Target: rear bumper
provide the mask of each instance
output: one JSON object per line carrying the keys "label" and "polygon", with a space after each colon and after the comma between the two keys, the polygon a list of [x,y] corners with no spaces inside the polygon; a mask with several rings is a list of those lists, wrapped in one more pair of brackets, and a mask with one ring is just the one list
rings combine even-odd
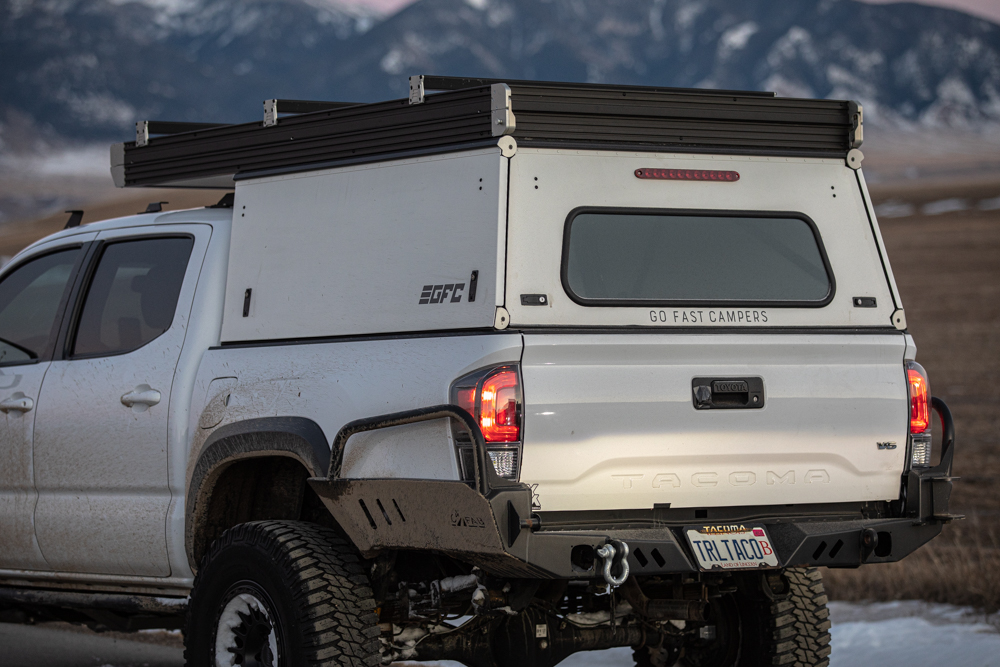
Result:
{"label": "rear bumper", "polygon": [[[453,406],[438,406],[424,410],[390,415],[346,426],[335,441],[330,477],[310,479],[310,484],[359,550],[370,556],[385,550],[407,549],[426,550],[451,555],[499,576],[523,578],[580,579],[601,577],[595,550],[613,540],[626,542],[630,549],[628,558],[631,571],[639,576],[699,571],[697,563],[682,533],[683,525],[672,523],[637,527],[591,527],[577,520],[572,530],[546,526],[531,514],[531,490],[525,485],[501,481],[486,464],[485,446],[473,420]],[[854,517],[790,516],[773,517],[763,507],[760,519],[749,516],[739,522],[766,527],[781,567],[806,566],[856,567],[862,564],[899,561],[939,534],[943,524],[956,517],[947,512],[952,484],[951,467],[954,451],[954,430],[949,409],[937,398],[934,404],[946,429],[940,465],[907,473],[904,482],[901,503],[895,503],[897,516],[864,519],[860,512]],[[476,474],[476,489],[457,481],[383,479],[339,479],[339,449],[353,433],[447,416],[464,421],[476,437],[481,474]],[[697,523],[711,524],[711,518]]]}

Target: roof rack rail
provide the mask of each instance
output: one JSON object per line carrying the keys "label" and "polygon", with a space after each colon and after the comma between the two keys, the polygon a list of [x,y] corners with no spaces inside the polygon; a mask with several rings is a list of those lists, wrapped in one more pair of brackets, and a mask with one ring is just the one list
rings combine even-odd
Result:
{"label": "roof rack rail", "polygon": [[[511,135],[520,146],[639,151],[833,157],[843,158],[862,141],[862,108],[855,101],[779,98],[770,93],[428,76],[410,77],[410,98],[364,104],[271,100],[274,124],[257,122],[231,125],[153,123],[144,141],[112,145],[112,174],[117,186],[233,188],[234,180],[276,173],[311,170],[352,163],[459,150],[473,146],[495,145],[499,137]],[[277,112],[296,114],[282,117],[277,124]]]}

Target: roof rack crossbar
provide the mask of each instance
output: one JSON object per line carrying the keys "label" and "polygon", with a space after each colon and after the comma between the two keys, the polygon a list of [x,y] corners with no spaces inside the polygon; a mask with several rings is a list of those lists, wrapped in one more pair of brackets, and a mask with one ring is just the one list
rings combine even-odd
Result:
{"label": "roof rack crossbar", "polygon": [[339,109],[356,105],[359,103],[347,102],[315,101],[302,100],[270,99],[263,102],[264,110],[264,117],[263,126],[268,127],[277,124],[279,114],[300,114]]}
{"label": "roof rack crossbar", "polygon": [[151,135],[170,135],[221,127],[227,124],[217,123],[206,123],[163,121],[138,121],[136,124],[136,146],[147,146]]}
{"label": "roof rack crossbar", "polygon": [[681,94],[689,94],[772,98],[776,96],[775,92],[755,91],[738,91],[709,89],[662,87],[609,84],[562,82],[507,79],[458,77],[430,75],[419,75],[423,82],[425,91],[451,91],[490,85],[498,83],[504,83],[512,87],[528,87],[574,89],[592,91],[606,90],[610,91],[665,92]]}

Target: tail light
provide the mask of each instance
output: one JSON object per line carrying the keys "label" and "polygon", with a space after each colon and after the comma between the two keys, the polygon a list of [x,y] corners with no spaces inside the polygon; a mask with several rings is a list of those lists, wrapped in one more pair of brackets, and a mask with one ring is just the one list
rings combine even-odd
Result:
{"label": "tail light", "polygon": [[[518,370],[514,365],[480,370],[455,381],[451,391],[451,401],[466,410],[477,421],[483,434],[489,456],[499,476],[514,480],[518,479],[521,450],[521,427],[522,419],[521,396]],[[453,432],[458,453],[460,467],[464,479],[469,480],[473,478],[472,438],[464,429],[455,428]]]}
{"label": "tail light", "polygon": [[911,361],[906,364],[906,373],[908,385],[909,405],[910,457],[911,467],[925,467],[930,465],[932,445],[930,402],[930,394],[927,373],[921,365]]}

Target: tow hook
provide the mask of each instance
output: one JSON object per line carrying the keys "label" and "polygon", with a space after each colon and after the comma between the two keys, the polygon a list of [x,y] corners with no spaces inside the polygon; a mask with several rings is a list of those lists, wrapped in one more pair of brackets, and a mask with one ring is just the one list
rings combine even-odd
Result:
{"label": "tow hook", "polygon": [[861,547],[861,558],[862,562],[866,561],[870,555],[874,552],[878,545],[879,539],[878,534],[873,528],[866,528],[862,530],[860,539]]}
{"label": "tow hook", "polygon": [[[630,570],[627,560],[629,548],[626,542],[617,540],[608,540],[608,543],[597,549],[596,553],[603,561],[602,575],[608,585],[614,588],[620,586],[628,579]],[[614,566],[620,566],[620,572],[617,577],[611,574]]]}

